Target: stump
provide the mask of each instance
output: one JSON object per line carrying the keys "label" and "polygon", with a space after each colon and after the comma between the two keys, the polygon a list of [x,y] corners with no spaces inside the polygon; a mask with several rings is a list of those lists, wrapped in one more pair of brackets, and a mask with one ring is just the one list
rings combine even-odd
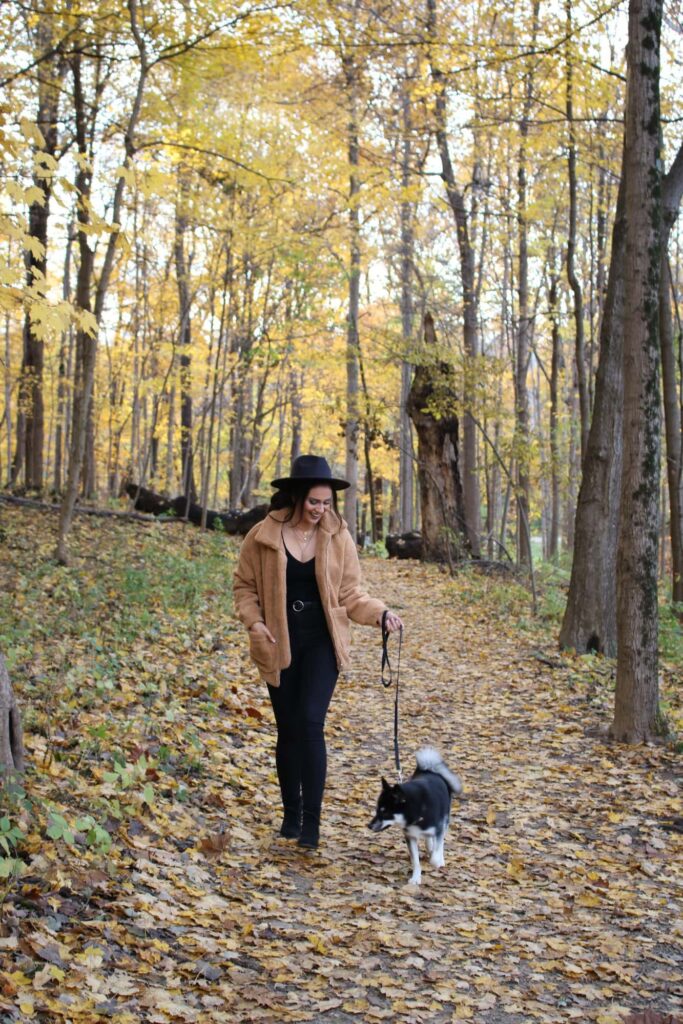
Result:
{"label": "stump", "polygon": [[24,772],[24,758],[23,735],[20,714],[4,659],[0,654],[0,778],[14,772]]}
{"label": "stump", "polygon": [[408,559],[421,559],[423,554],[422,535],[417,531],[412,531],[401,535],[390,534],[386,537],[385,544],[389,558]]}

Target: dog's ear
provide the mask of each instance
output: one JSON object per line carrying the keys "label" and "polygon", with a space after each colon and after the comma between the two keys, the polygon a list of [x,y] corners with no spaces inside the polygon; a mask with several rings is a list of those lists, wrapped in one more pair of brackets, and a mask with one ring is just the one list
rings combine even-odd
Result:
{"label": "dog's ear", "polygon": [[392,787],[389,784],[383,776],[381,780],[382,784],[382,787],[383,791],[390,791]]}

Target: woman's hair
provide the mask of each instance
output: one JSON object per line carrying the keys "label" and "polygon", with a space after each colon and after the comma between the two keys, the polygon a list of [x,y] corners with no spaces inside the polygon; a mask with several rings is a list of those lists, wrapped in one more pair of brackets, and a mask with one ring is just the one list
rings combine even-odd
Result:
{"label": "woman's hair", "polygon": [[[272,496],[268,512],[286,509],[289,510],[284,522],[289,522],[293,517],[297,509],[301,510],[304,501],[311,489],[319,484],[315,481],[303,480],[301,481],[292,481],[287,487],[276,490]],[[340,525],[342,521],[338,508],[336,491],[331,487],[332,506],[330,510],[337,519]],[[320,485],[325,485],[325,481],[320,481]]]}

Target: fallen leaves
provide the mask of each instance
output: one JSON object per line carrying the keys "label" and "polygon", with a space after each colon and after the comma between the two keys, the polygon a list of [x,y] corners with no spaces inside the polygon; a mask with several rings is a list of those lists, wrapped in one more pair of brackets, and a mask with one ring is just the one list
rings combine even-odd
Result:
{"label": "fallen leaves", "polygon": [[[107,615],[93,605],[86,620],[71,617],[69,597],[94,587],[117,547],[131,563],[148,557],[138,528],[79,524],[80,547],[98,556],[69,575],[49,569],[54,607],[33,608],[26,586],[24,610],[40,627],[13,656],[15,685],[24,695],[32,768],[27,787],[37,807],[24,821],[26,870],[7,897],[0,946],[0,1019],[7,1022],[144,1024],[314,1021],[318,1024],[365,1022],[514,1024],[570,1022],[673,1024],[683,1000],[681,956],[682,836],[669,823],[682,820],[679,763],[667,749],[609,747],[584,732],[602,712],[593,675],[569,656],[538,658],[551,637],[526,634],[433,568],[403,563],[363,562],[370,592],[390,596],[406,622],[401,671],[401,751],[407,769],[418,746],[433,742],[465,782],[465,800],[455,803],[443,870],[425,863],[422,887],[405,886],[410,867],[398,830],[372,836],[366,828],[382,774],[392,776],[392,703],[378,683],[378,634],[356,629],[354,669],[339,683],[328,721],[329,773],[320,853],[308,856],[277,836],[279,817],[270,708],[265,688],[254,679],[242,633],[228,616],[216,582],[191,615],[146,589],[145,602],[124,610],[109,571]],[[190,562],[223,543],[222,587],[229,578],[231,542],[190,533],[179,525],[156,529]],[[87,846],[85,829],[70,843],[58,837],[78,822],[106,829],[112,848]],[[55,651],[50,614],[58,615],[68,649]],[[0,549],[2,559],[34,548]],[[9,536],[28,527],[22,512]]]}

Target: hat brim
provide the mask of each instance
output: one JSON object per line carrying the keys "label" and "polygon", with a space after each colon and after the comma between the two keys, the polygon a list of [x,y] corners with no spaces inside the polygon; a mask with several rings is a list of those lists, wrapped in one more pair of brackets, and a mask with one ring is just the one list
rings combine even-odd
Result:
{"label": "hat brim", "polygon": [[335,478],[323,478],[315,477],[311,478],[305,477],[290,477],[286,478],[280,478],[271,482],[271,486],[278,489],[287,490],[292,484],[307,484],[311,486],[320,485],[326,485],[337,491],[347,489],[351,484],[347,481]]}

